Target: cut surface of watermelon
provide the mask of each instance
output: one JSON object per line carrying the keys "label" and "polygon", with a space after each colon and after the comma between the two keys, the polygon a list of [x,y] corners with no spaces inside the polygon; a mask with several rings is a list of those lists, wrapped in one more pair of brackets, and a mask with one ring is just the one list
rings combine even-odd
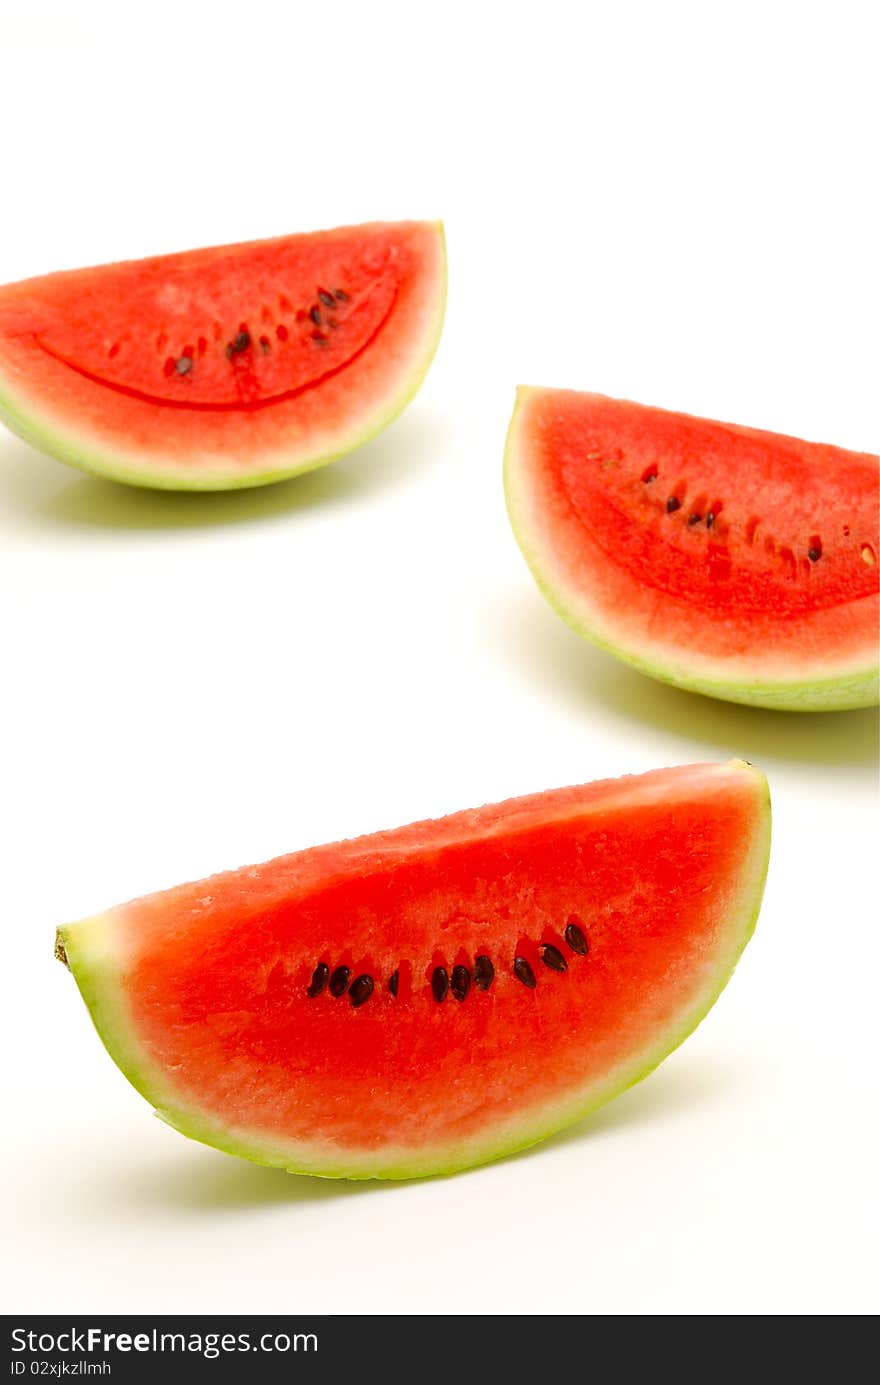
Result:
{"label": "cut surface of watermelon", "polygon": [[402,1178],[457,1170],[530,1145],[586,1114],[646,1075],[693,1030],[726,983],[756,922],[768,860],[770,812],[766,781],[756,769],[738,762],[683,767],[543,793],[298,853],[143,898],[58,930],[57,955],[69,965],[109,1054],[162,1118],[188,1136],[263,1163],[323,1176]]}
{"label": "cut surface of watermelon", "polygon": [[373,224],[193,251],[48,275],[0,287],[0,416],[14,431],[63,461],[137,485],[183,489],[229,488],[277,481],[332,460],[366,441],[394,418],[418,389],[439,341],[445,303],[446,263],[440,223],[407,222]]}
{"label": "cut surface of watermelon", "polygon": [[548,600],[578,632],[654,677],[719,698],[790,710],[829,710],[872,705],[878,696],[878,556],[880,552],[880,483],[877,457],[571,390],[523,388],[518,394],[505,452],[505,485],[511,524],[533,574]]}

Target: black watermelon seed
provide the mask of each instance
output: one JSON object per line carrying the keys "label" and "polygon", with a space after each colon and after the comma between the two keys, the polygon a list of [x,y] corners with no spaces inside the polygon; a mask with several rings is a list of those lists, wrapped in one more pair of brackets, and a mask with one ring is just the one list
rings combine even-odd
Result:
{"label": "black watermelon seed", "polygon": [[565,938],[566,942],[572,951],[581,956],[586,956],[588,951],[588,945],[586,937],[580,927],[574,922],[570,920],[565,929]]}
{"label": "black watermelon seed", "polygon": [[562,953],[553,944],[541,944],[541,959],[545,966],[557,972],[565,972],[567,969],[567,963]]}
{"label": "black watermelon seed", "polygon": [[516,978],[529,988],[534,989],[537,984],[533,970],[527,960],[521,956],[517,956],[514,961],[513,970]]}
{"label": "black watermelon seed", "polygon": [[439,966],[434,968],[431,979],[431,986],[434,997],[437,1002],[442,1002],[445,998],[449,989],[449,977],[445,967]]}
{"label": "black watermelon seed", "polygon": [[474,969],[474,984],[478,989],[486,991],[490,988],[494,978],[494,967],[489,957],[485,955],[480,955],[475,958]]}
{"label": "black watermelon seed", "polygon": [[352,982],[349,993],[352,1006],[357,1008],[365,1003],[373,993],[374,985],[373,978],[367,974],[361,974]]}
{"label": "black watermelon seed", "polygon": [[322,304],[327,307],[333,307],[335,301],[333,296],[324,290],[318,290],[318,296]]}
{"label": "black watermelon seed", "polygon": [[821,550],[815,547],[811,547],[808,551],[808,557],[811,562],[814,563],[818,562],[821,556]]}
{"label": "black watermelon seed", "polygon": [[688,519],[688,525],[693,526],[701,522],[702,518],[700,514],[696,513],[692,513]]}
{"label": "black watermelon seed", "polygon": [[330,993],[335,997],[339,997],[346,993],[350,976],[350,969],[345,966],[340,966],[335,969],[330,977],[329,984]]}
{"label": "black watermelon seed", "polygon": [[349,296],[344,290],[340,289],[335,289],[334,294],[335,298],[339,301],[348,301]]}
{"label": "black watermelon seed", "polygon": [[471,983],[470,971],[463,965],[456,965],[452,970],[450,988],[454,998],[458,1001],[464,1001],[469,991]]}
{"label": "black watermelon seed", "polygon": [[317,344],[322,345],[326,344],[327,338],[321,331],[316,330],[311,333],[311,339]]}
{"label": "black watermelon seed", "polygon": [[321,962],[315,968],[309,985],[307,990],[307,994],[310,998],[314,998],[322,992],[327,985],[329,977],[329,968],[326,963]]}
{"label": "black watermelon seed", "polygon": [[711,529],[714,524],[715,520],[715,513],[712,511],[708,511],[706,518],[706,525],[707,529]]}
{"label": "black watermelon seed", "polygon": [[251,340],[249,332],[242,330],[236,336],[226,347],[226,353],[229,357],[247,350],[251,344]]}
{"label": "black watermelon seed", "polygon": [[309,312],[309,316],[314,324],[317,326],[321,326],[322,319],[320,309],[317,305],[313,305]]}
{"label": "black watermelon seed", "polygon": [[666,505],[666,509],[667,513],[673,513],[680,508],[681,502],[675,495],[672,495],[667,498]]}
{"label": "black watermelon seed", "polygon": [[399,972],[395,971],[388,980],[388,991],[396,998],[398,994],[399,984]]}
{"label": "black watermelon seed", "polygon": [[175,368],[179,375],[186,375],[192,369],[193,361],[191,357],[184,355],[177,359]]}

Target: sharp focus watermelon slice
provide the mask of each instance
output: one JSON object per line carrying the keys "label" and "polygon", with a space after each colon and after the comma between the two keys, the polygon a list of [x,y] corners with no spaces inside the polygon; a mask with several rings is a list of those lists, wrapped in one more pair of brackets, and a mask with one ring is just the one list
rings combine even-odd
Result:
{"label": "sharp focus watermelon slice", "polygon": [[533,573],[548,600],[581,634],[656,678],[723,699],[790,710],[825,710],[872,705],[878,695],[878,457],[574,391],[526,388],[520,390],[507,441],[505,473],[510,521]]}
{"label": "sharp focus watermelon slice", "polygon": [[170,1124],[189,1136],[256,1161],[323,1176],[400,1178],[460,1169],[529,1145],[576,1120],[646,1075],[695,1028],[725,985],[756,921],[768,859],[770,812],[766,781],[756,770],[739,761],[725,765],[699,765],[554,791],[299,853],[141,899],[59,930],[57,953],[72,970],[103,1041],[121,1069]]}
{"label": "sharp focus watermelon slice", "polygon": [[433,356],[442,326],[446,276],[443,234],[439,223],[375,224],[209,249],[44,276],[0,288],[0,414],[14,431],[64,461],[134,484],[181,489],[227,488],[268,483],[319,466],[358,446],[390,422],[416,392]]}

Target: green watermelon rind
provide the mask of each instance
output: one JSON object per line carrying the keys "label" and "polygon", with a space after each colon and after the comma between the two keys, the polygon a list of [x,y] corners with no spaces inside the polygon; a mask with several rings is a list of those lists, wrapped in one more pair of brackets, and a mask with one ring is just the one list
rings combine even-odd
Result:
{"label": "green watermelon rind", "polygon": [[444,321],[448,286],[448,270],[443,223],[436,221],[440,267],[436,310],[426,324],[423,340],[418,351],[413,351],[412,366],[394,393],[367,419],[358,421],[357,430],[326,452],[298,458],[294,464],[281,462],[258,472],[197,469],[176,471],[170,467],[143,468],[124,464],[112,450],[94,448],[91,443],[77,444],[74,428],[68,436],[45,425],[36,409],[20,400],[0,375],[0,420],[15,434],[39,450],[83,472],[131,486],[170,491],[211,492],[264,486],[287,480],[330,464],[368,443],[387,428],[403,412],[421,388],[439,346]]}
{"label": "green watermelon rind", "polygon": [[747,682],[725,676],[722,665],[715,677],[678,662],[675,649],[665,649],[655,639],[651,654],[621,641],[609,627],[609,621],[592,606],[586,590],[568,591],[566,582],[554,579],[552,556],[545,553],[526,517],[527,506],[522,496],[516,459],[518,412],[532,387],[520,387],[507,436],[504,458],[504,487],[506,504],[513,533],[540,592],[556,613],[582,638],[645,675],[678,688],[720,700],[772,710],[803,712],[856,710],[876,706],[880,700],[880,674],[876,663],[828,677],[779,679],[756,678]]}
{"label": "green watermelon rind", "polygon": [[101,914],[57,929],[56,954],[68,964],[100,1037],[113,1061],[164,1122],[190,1139],[255,1163],[299,1174],[358,1181],[369,1179],[396,1180],[448,1175],[523,1151],[575,1124],[647,1077],[695,1030],[724,990],[756,925],[762,901],[770,854],[771,810],[768,782],[760,771],[740,760],[717,769],[741,771],[751,776],[759,812],[751,846],[722,929],[727,944],[710,971],[707,985],[662,1039],[623,1068],[612,1072],[603,1083],[570,1095],[563,1101],[525,1112],[507,1132],[492,1131],[489,1138],[471,1140],[457,1152],[444,1148],[440,1157],[429,1148],[391,1151],[379,1162],[374,1152],[359,1156],[328,1146],[297,1146],[297,1152],[261,1143],[247,1132],[236,1131],[179,1104],[160,1069],[153,1064],[139,1043],[126,1010],[122,975],[112,952],[112,927]]}

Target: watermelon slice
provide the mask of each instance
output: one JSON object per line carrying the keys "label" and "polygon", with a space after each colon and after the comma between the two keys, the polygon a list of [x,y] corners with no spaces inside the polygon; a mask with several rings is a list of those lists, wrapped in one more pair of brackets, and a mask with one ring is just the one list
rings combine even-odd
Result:
{"label": "watermelon slice", "polygon": [[575,1121],[646,1075],[695,1028],[724,987],[755,925],[768,859],[771,810],[764,776],[743,762],[684,767],[553,791],[304,852],[155,894],[59,929],[56,954],[69,965],[109,1053],[163,1119],[188,1136],[262,1163],[325,1176],[401,1178],[462,1169],[528,1145]]}
{"label": "watermelon slice", "polygon": [[880,522],[877,457],[575,391],[523,388],[518,395],[506,447],[505,482],[511,524],[534,575],[546,598],[579,633],[655,678],[719,698],[789,710],[827,710],[872,705],[878,698],[878,566]]}
{"label": "watermelon slice", "polygon": [[443,232],[439,222],[367,225],[209,249],[44,276],[0,288],[0,417],[27,440],[64,461],[136,485],[194,490],[259,485],[323,465],[364,442],[390,422],[417,391],[437,346],[444,312],[446,268]]}

